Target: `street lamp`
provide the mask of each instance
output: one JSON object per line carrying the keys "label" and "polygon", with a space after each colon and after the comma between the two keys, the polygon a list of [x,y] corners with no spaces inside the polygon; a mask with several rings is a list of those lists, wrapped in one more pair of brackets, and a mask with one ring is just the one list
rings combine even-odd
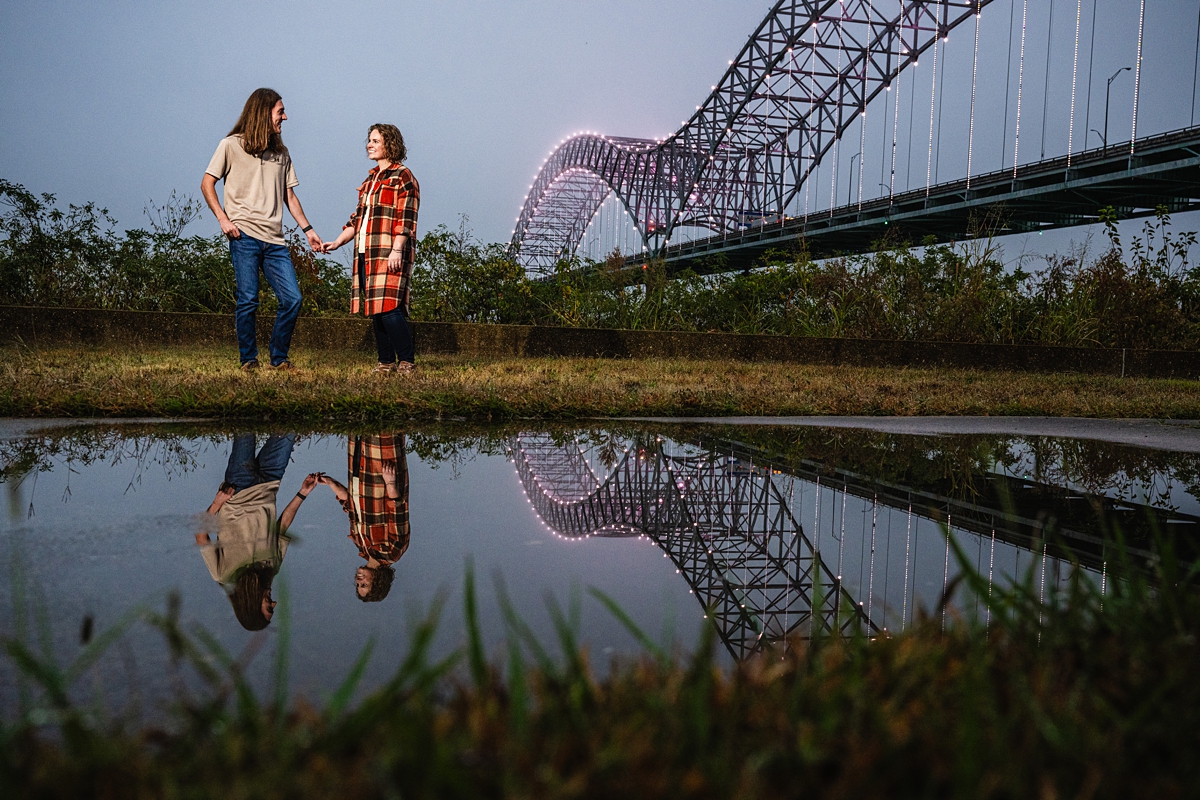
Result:
{"label": "street lamp", "polygon": [[1106,93],[1106,103],[1105,114],[1104,133],[1102,137],[1104,152],[1105,155],[1107,151],[1107,137],[1108,127],[1109,105],[1109,95],[1111,87],[1111,83],[1123,72],[1132,69],[1127,66],[1119,69],[1107,80]]}
{"label": "street lamp", "polygon": [[852,201],[852,194],[854,182],[854,171],[855,159],[861,157],[861,152],[852,155],[850,161],[850,182],[848,188],[848,194],[847,205],[850,205]]}

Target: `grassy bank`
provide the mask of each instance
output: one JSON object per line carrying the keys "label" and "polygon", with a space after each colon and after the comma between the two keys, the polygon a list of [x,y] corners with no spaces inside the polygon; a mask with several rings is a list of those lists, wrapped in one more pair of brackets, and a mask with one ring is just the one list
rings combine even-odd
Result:
{"label": "grassy bank", "polygon": [[[1072,579],[1063,595],[1052,590],[1043,605],[1032,569],[1017,589],[989,591],[985,577],[971,573],[966,585],[992,607],[990,622],[934,614],[892,637],[794,640],[789,652],[770,652],[729,670],[715,666],[713,637],[692,656],[665,654],[646,638],[642,657],[614,662],[606,678],[597,679],[578,644],[573,612],[558,610],[558,647],[537,642],[504,599],[509,643],[490,663],[479,642],[471,581],[464,596],[468,646],[444,662],[431,663],[426,648],[437,624],[434,614],[415,630],[407,656],[388,683],[356,705],[348,703],[371,647],[351,666],[344,686],[320,707],[287,703],[285,658],[279,658],[274,699],[257,699],[243,678],[254,644],[241,655],[226,653],[211,638],[178,621],[179,603],[129,616],[82,647],[77,663],[63,668],[41,655],[28,635],[0,639],[0,663],[25,677],[22,709],[0,721],[0,787],[11,797],[357,797],[701,798],[820,797],[1105,798],[1194,796],[1200,767],[1195,757],[1199,729],[1200,599],[1193,574],[1182,574],[1167,552],[1151,579],[1112,561],[1106,595],[1091,581]],[[72,701],[71,684],[85,678],[90,661],[139,618],[161,630],[177,665],[209,689],[182,694],[167,725],[150,727]]]}
{"label": "grassy bank", "polygon": [[1055,375],[931,369],[867,368],[670,360],[540,359],[471,360],[458,357],[421,357],[415,376],[372,375],[373,358],[361,352],[308,351],[295,354],[301,374],[241,373],[234,348],[84,349],[34,349],[9,347],[0,349],[0,416],[195,416],[233,418],[358,421],[463,417],[478,420],[595,416],[806,415],[1028,415],[1103,417],[1200,418],[1200,382],[1065,374]]}

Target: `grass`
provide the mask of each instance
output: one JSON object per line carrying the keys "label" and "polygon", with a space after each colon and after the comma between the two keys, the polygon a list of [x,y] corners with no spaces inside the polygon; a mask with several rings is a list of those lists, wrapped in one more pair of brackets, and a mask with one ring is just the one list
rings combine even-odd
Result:
{"label": "grass", "polygon": [[373,358],[362,352],[308,351],[295,354],[302,374],[240,373],[234,348],[46,349],[9,346],[0,349],[0,416],[39,417],[207,417],[237,419],[367,422],[394,419],[563,419],[597,416],[818,415],[1031,415],[1124,418],[1200,418],[1200,382],[1071,374],[1036,374],[940,369],[886,368],[679,360],[619,360],[566,358],[476,359],[448,356],[419,357],[416,376],[372,376]]}
{"label": "grass", "polygon": [[[499,590],[509,638],[507,651],[490,660],[479,643],[474,582],[468,572],[464,595],[468,646],[443,662],[431,663],[426,652],[437,625],[438,603],[413,633],[408,654],[388,683],[355,705],[350,702],[372,647],[368,644],[324,706],[289,704],[277,687],[270,699],[258,699],[243,680],[249,657],[225,652],[202,630],[180,624],[177,599],[164,612],[140,611],[97,635],[71,666],[58,667],[19,634],[0,640],[0,663],[21,673],[27,690],[18,713],[0,721],[0,789],[9,797],[357,797],[700,798],[819,797],[1105,798],[1194,796],[1199,775],[1200,685],[1194,678],[1200,659],[1200,597],[1195,570],[1182,570],[1167,548],[1150,577],[1119,558],[1110,564],[1108,594],[1076,572],[1064,591],[1040,603],[1033,568],[1014,589],[991,591],[958,550],[968,591],[992,606],[990,622],[954,616],[943,630],[940,611],[921,618],[905,633],[877,639],[816,637],[724,670],[715,665],[713,636],[691,655],[664,653],[638,632],[646,647],[642,657],[615,662],[605,679],[597,679],[577,641],[575,598],[565,610],[550,602],[557,626],[558,654],[532,636]],[[146,728],[71,702],[70,682],[85,675],[88,663],[138,618],[161,630],[177,664],[191,669],[208,691],[183,695],[166,726]],[[275,671],[285,675],[285,655]]]}

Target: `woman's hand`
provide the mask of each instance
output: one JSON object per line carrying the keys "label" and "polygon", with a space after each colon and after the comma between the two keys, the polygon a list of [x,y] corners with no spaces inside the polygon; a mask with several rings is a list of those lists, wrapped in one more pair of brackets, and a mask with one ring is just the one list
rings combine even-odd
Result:
{"label": "woman's hand", "polygon": [[393,500],[399,499],[398,491],[396,483],[396,477],[397,471],[395,462],[386,461],[381,464],[381,472],[384,480],[386,497]]}
{"label": "woman's hand", "polygon": [[387,263],[387,270],[389,274],[401,274],[403,270],[403,251],[399,248],[394,248],[389,255]]}
{"label": "woman's hand", "polygon": [[335,240],[336,241],[328,241],[323,243],[320,248],[320,252],[325,253],[329,253],[339,248],[342,243]]}

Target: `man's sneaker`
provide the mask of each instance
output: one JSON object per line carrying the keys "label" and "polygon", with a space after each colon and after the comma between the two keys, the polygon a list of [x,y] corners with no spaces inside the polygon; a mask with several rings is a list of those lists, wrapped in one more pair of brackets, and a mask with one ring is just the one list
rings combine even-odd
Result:
{"label": "man's sneaker", "polygon": [[372,373],[375,374],[389,374],[396,371],[396,363],[388,363],[380,362],[373,368]]}
{"label": "man's sneaker", "polygon": [[413,362],[400,361],[395,365],[394,372],[401,374],[413,374],[416,368]]}
{"label": "man's sneaker", "polygon": [[252,359],[252,360],[242,363],[240,369],[244,372],[251,372],[259,369],[260,365],[258,361]]}
{"label": "man's sneaker", "polygon": [[272,369],[279,372],[298,373],[301,371],[289,361],[285,360],[276,365],[272,365]]}

